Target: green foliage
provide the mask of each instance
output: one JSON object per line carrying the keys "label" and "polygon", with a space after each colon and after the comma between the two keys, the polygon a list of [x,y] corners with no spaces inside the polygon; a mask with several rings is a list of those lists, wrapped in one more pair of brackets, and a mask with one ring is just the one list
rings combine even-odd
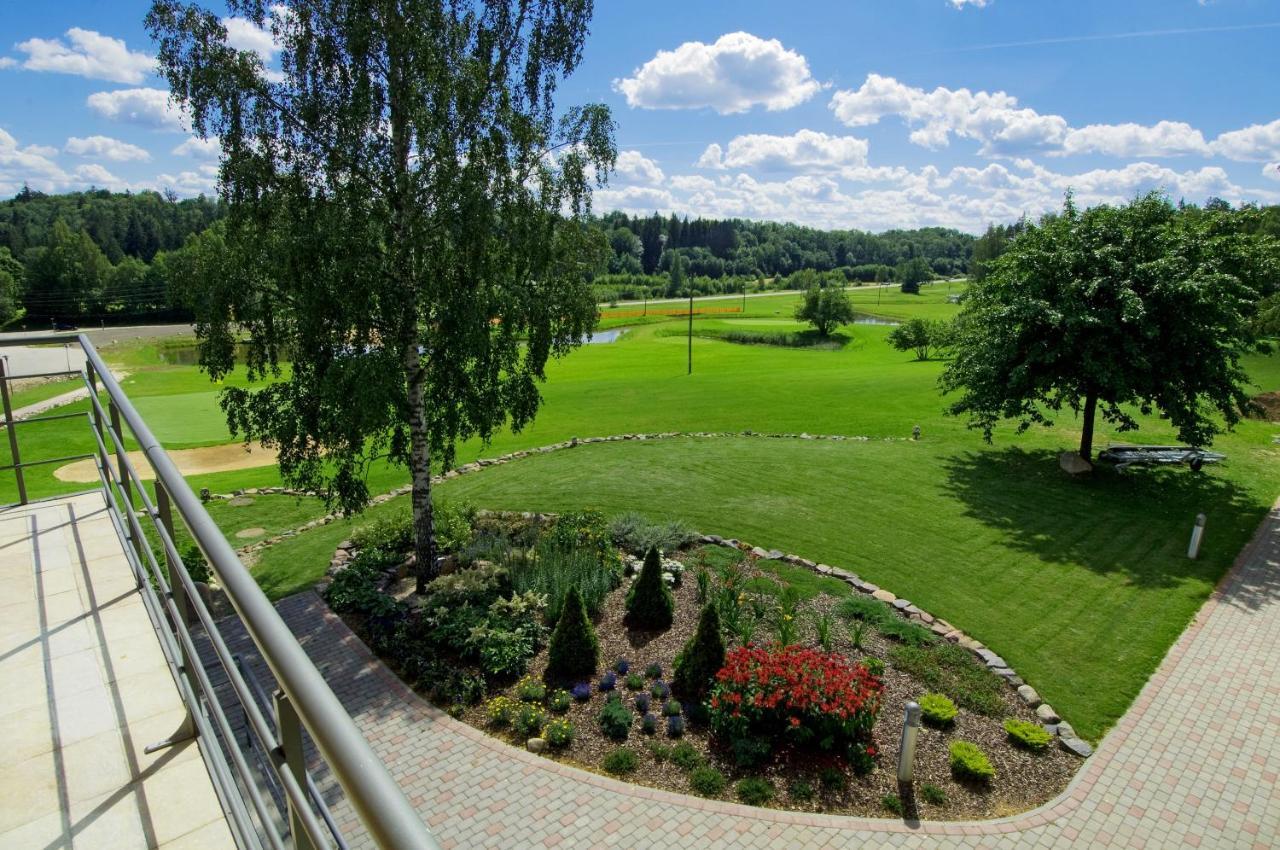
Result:
{"label": "green foliage", "polygon": [[1280,269],[1280,250],[1275,239],[1252,231],[1259,211],[1181,209],[1154,192],[1120,207],[1100,206],[1080,212],[1069,197],[1063,211],[1029,227],[1008,247],[985,282],[970,287],[959,321],[954,358],[940,380],[943,391],[962,394],[948,408],[990,439],[1000,420],[1015,419],[1020,431],[1038,423],[1049,427],[1064,407],[1083,416],[1080,455],[1090,459],[1095,414],[1122,432],[1138,428],[1137,414],[1159,410],[1177,430],[1180,441],[1206,446],[1221,429],[1235,426],[1249,399],[1249,381],[1239,359],[1257,345],[1250,323],[1258,301]]}
{"label": "green foliage", "polygon": [[903,812],[903,804],[901,798],[895,794],[886,794],[881,797],[881,805],[883,809],[897,816],[901,816]]}
{"label": "green foliage", "polygon": [[543,737],[552,748],[563,749],[573,742],[576,730],[572,723],[566,719],[559,718],[550,720],[543,729]]}
{"label": "green foliage", "polygon": [[699,751],[691,744],[687,742],[680,742],[670,748],[668,756],[672,763],[682,770],[691,771],[704,765],[705,759]]}
{"label": "green foliage", "polygon": [[833,636],[834,616],[828,611],[819,611],[814,618],[814,624],[819,644],[824,651],[830,651],[833,647]]}
{"label": "green foliage", "polygon": [[938,638],[928,629],[916,623],[910,622],[894,615],[877,625],[878,631],[884,636],[912,646],[924,646],[937,642]]}
{"label": "green foliage", "polygon": [[774,787],[770,781],[762,777],[748,777],[739,781],[735,788],[736,795],[740,801],[748,805],[757,806],[764,806],[773,800],[775,793]]}
{"label": "green foliage", "polygon": [[619,747],[606,754],[601,763],[602,768],[607,772],[616,775],[625,775],[634,771],[639,763],[638,757],[634,751],[624,747]]}
{"label": "green foliage", "polygon": [[864,649],[867,630],[869,627],[865,621],[855,620],[849,624],[849,633],[852,646],[856,650]]}
{"label": "green foliage", "polygon": [[848,777],[844,772],[835,767],[829,766],[821,769],[819,773],[819,780],[823,788],[829,792],[836,793],[843,793],[847,787],[848,783]]}
{"label": "green foliage", "polygon": [[376,565],[364,563],[357,560],[338,573],[324,593],[325,600],[335,612],[356,614],[365,617],[377,617],[386,616],[397,610],[398,605],[394,599],[380,590],[381,573]]}
{"label": "green foliage", "polygon": [[987,757],[975,744],[965,741],[955,741],[950,744],[949,751],[949,762],[953,774],[959,778],[986,781],[992,779],[995,775],[995,770]]}
{"label": "green foliage", "polygon": [[692,543],[698,537],[693,529],[682,521],[676,520],[659,523],[651,523],[646,517],[636,512],[627,512],[614,516],[609,523],[609,534],[612,541],[618,548],[633,553],[645,553],[652,548],[665,552],[674,552]]}
{"label": "green foliage", "polygon": [[358,550],[375,549],[394,554],[402,554],[411,549],[413,544],[412,514],[406,510],[387,514],[355,529],[350,539]]}
{"label": "green foliage", "polygon": [[837,604],[836,613],[847,620],[856,620],[868,622],[877,625],[892,619],[894,615],[886,604],[870,596],[858,595],[851,595]]}
{"label": "green foliage", "polygon": [[521,736],[526,738],[538,736],[547,721],[547,713],[541,706],[531,703],[523,703],[515,711],[511,722],[514,730]]}
{"label": "green foliage", "polygon": [[628,709],[616,695],[611,695],[597,715],[597,721],[604,735],[614,740],[623,740],[628,736],[634,717],[630,709]]}
{"label": "green foliage", "polygon": [[587,537],[564,516],[537,544],[531,557],[519,561],[508,559],[513,588],[522,591],[535,591],[546,595],[552,602],[547,611],[548,621],[555,622],[560,615],[559,602],[570,588],[576,589],[583,599],[589,616],[597,616],[606,595],[617,586],[621,576],[621,565],[616,553],[606,539]]}
{"label": "green foliage", "polygon": [[947,727],[953,724],[957,713],[957,709],[953,701],[944,695],[936,693],[929,693],[922,696],[918,701],[921,711],[923,720],[929,725],[937,727]]}
{"label": "green foliage", "polygon": [[644,563],[639,575],[628,592],[626,599],[627,625],[640,629],[657,631],[670,628],[674,615],[675,600],[662,577],[661,562],[657,550],[651,548],[645,556]]}
{"label": "green foliage", "polygon": [[441,608],[454,609],[466,606],[486,607],[499,597],[512,589],[507,570],[497,564],[466,569],[438,578],[429,585],[427,594],[423,598],[423,609],[430,611]]}
{"label": "green foliage", "polygon": [[548,707],[554,712],[562,714],[568,710],[572,702],[572,695],[566,690],[562,689],[558,689],[551,694],[548,703]]}
{"label": "green foliage", "polygon": [[692,791],[700,796],[707,797],[718,797],[726,787],[727,781],[723,774],[716,768],[705,765],[694,769],[689,773],[689,784]]}
{"label": "green foliage", "polygon": [[[501,679],[523,674],[529,660],[546,639],[546,629],[542,624],[542,613],[546,598],[530,593],[501,598],[493,601],[480,619],[468,629],[459,649],[465,657],[476,658],[486,673]],[[428,622],[439,626],[438,638],[458,631],[477,618],[465,616],[468,611],[466,607],[458,609],[439,609],[428,614]]]}
{"label": "green foliage", "polygon": [[725,651],[719,614],[715,604],[708,603],[703,606],[695,633],[685,644],[675,659],[671,686],[674,693],[687,701],[702,703],[713,684],[715,675],[724,665]]}
{"label": "green foliage", "polygon": [[945,791],[941,788],[932,784],[926,783],[921,786],[921,797],[928,803],[932,805],[942,806],[946,804],[948,799]]}
{"label": "green foliage", "polygon": [[916,257],[898,264],[895,273],[895,278],[900,284],[901,292],[909,294],[919,294],[921,284],[933,279],[934,273],[928,261],[922,257]]}
{"label": "green foliage", "polygon": [[853,306],[842,286],[836,286],[821,288],[814,285],[806,290],[801,303],[796,309],[795,318],[807,322],[812,325],[819,335],[826,337],[837,327],[853,322],[855,315]]}
{"label": "green foliage", "polygon": [[523,702],[536,703],[542,703],[547,695],[547,688],[544,682],[531,676],[525,676],[516,685],[514,689],[517,698]]}
{"label": "green foliage", "polygon": [[181,559],[188,574],[194,582],[209,582],[212,577],[212,572],[205,558],[198,545],[193,543],[183,549],[181,553]]}
{"label": "green foliage", "polygon": [[914,676],[928,686],[951,696],[958,705],[988,716],[998,713],[1003,707],[1002,695],[1003,681],[973,658],[968,651],[954,644],[939,642],[928,646],[895,646],[890,651],[890,657],[896,667]]}
{"label": "green foliage", "polygon": [[682,711],[682,707],[679,701],[674,699],[670,699],[663,705],[663,714],[668,717],[673,717],[681,715]]}
{"label": "green foliage", "polygon": [[521,708],[521,704],[516,701],[504,696],[496,696],[488,701],[485,706],[485,713],[488,723],[493,726],[500,728],[510,725],[517,711]]}
{"label": "green foliage", "polygon": [[813,784],[808,780],[802,777],[792,779],[788,786],[788,795],[794,802],[805,803],[811,801],[815,795],[815,790]]}
{"label": "green foliage", "polygon": [[954,336],[953,325],[948,321],[920,318],[913,318],[902,323],[889,332],[885,341],[896,350],[904,352],[914,350],[918,361],[929,360],[931,350],[940,350],[948,348]]}
{"label": "green foliage", "polygon": [[637,691],[645,688],[647,684],[647,680],[642,673],[634,672],[627,675],[624,681],[626,686],[630,690]]}
{"label": "green foliage", "polygon": [[860,663],[866,668],[868,672],[877,677],[883,677],[885,670],[885,664],[883,660],[873,656],[866,656],[861,659]]}
{"label": "green foliage", "polygon": [[548,654],[547,678],[554,681],[575,681],[591,676],[599,665],[599,643],[577,589],[572,587],[566,593],[559,618],[551,636]]}
{"label": "green foliage", "polygon": [[[437,544],[440,549],[447,552],[459,552],[471,541],[473,533],[472,522],[475,512],[474,507],[466,503],[454,504],[449,502],[437,501],[433,508],[433,526]],[[411,547],[413,541],[411,521],[408,528],[406,549]]]}
{"label": "green foliage", "polygon": [[1022,748],[1037,752],[1043,752],[1053,740],[1053,736],[1044,728],[1036,723],[1008,717],[1003,724],[1010,741]]}

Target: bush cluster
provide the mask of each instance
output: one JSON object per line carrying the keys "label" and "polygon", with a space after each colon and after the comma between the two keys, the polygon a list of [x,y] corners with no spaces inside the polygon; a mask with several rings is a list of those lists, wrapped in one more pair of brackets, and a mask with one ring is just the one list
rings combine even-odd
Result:
{"label": "bush cluster", "polygon": [[396,612],[399,603],[380,590],[381,574],[381,565],[361,553],[343,570],[336,575],[324,593],[325,600],[335,612],[356,615],[368,618],[386,617]]}
{"label": "bush cluster", "polygon": [[604,735],[614,740],[624,740],[628,736],[634,717],[631,712],[616,695],[610,697],[597,715],[597,721]]}
{"label": "bush cluster", "polygon": [[615,775],[625,775],[634,771],[638,765],[638,757],[635,752],[624,747],[619,747],[609,752],[602,761],[602,767],[605,771]]}
{"label": "bush cluster", "polygon": [[575,735],[575,728],[567,719],[559,718],[548,722],[543,730],[543,736],[550,746],[557,749],[562,749],[572,743]]}
{"label": "bush cluster", "polygon": [[892,647],[890,651],[891,659],[897,668],[911,674],[931,688],[949,695],[959,706],[986,715],[994,715],[1003,709],[1003,681],[981,664],[963,647],[943,641],[922,647],[905,645]]}
{"label": "bush cluster", "polygon": [[1039,724],[1014,718],[1007,718],[1003,724],[1010,740],[1015,744],[1031,751],[1040,752],[1045,750],[1052,741],[1052,735]]}
{"label": "bush cluster", "polygon": [[738,782],[735,790],[739,800],[748,805],[757,806],[763,806],[772,801],[775,793],[774,787],[770,781],[761,777],[747,777]]}
{"label": "bush cluster", "polygon": [[717,608],[712,604],[706,604],[702,610],[696,632],[685,645],[675,659],[671,691],[687,701],[702,702],[710,690],[717,672],[724,666],[725,648],[721,632],[721,624]]}
{"label": "bush cluster", "polygon": [[801,745],[815,744],[822,750],[844,752],[852,746],[865,746],[879,709],[883,685],[862,666],[853,664],[841,655],[796,646],[767,649],[747,645],[729,652],[725,665],[718,673],[709,703],[712,731],[725,742],[752,739],[767,741],[773,746],[788,741]]}
{"label": "bush cluster", "polygon": [[692,770],[689,775],[689,784],[694,793],[704,797],[718,797],[726,787],[727,781],[723,774],[718,769],[708,766],[701,766]]}
{"label": "bush cluster", "polygon": [[540,705],[532,703],[523,703],[515,712],[511,722],[514,729],[519,735],[526,738],[538,736],[548,720],[545,709]]}
{"label": "bush cluster", "polygon": [[957,709],[953,701],[944,695],[936,693],[930,693],[922,696],[918,701],[924,722],[932,726],[940,728],[952,725],[957,714]]}
{"label": "bush cluster", "polygon": [[663,552],[673,552],[690,544],[698,537],[692,528],[680,521],[673,521],[661,523],[652,523],[639,513],[629,512],[617,515],[610,520],[608,527],[611,540],[619,548],[625,551],[640,554],[645,553],[652,548]]}
{"label": "bush cluster", "polygon": [[987,781],[995,776],[995,771],[988,758],[975,744],[964,741],[956,741],[951,744],[949,749],[950,765],[953,774],[959,778]]}

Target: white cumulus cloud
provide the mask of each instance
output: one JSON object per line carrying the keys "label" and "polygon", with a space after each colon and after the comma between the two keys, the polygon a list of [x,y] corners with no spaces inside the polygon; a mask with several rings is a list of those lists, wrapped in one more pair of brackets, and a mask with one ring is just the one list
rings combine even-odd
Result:
{"label": "white cumulus cloud", "polygon": [[665,178],[664,173],[654,160],[648,158],[638,151],[632,150],[619,152],[615,167],[617,175],[630,182],[645,184],[661,184]]}
{"label": "white cumulus cloud", "polygon": [[138,84],[154,70],[155,59],[147,54],[129,50],[123,40],[102,35],[95,31],[72,27],[65,34],[65,40],[33,38],[16,44],[17,50],[28,55],[22,64],[25,69],[73,74],[90,78],[122,83]]}
{"label": "white cumulus cloud", "polygon": [[69,137],[63,149],[68,153],[77,156],[100,158],[115,162],[139,161],[144,162],[150,160],[150,153],[143,148],[107,136],[96,135],[85,138]]}
{"label": "white cumulus cloud", "polygon": [[760,105],[771,111],[788,109],[806,101],[823,87],[812,77],[805,56],[786,48],[776,39],[762,39],[745,31],[724,34],[711,45],[696,41],[685,42],[672,51],[660,51],[628,78],[614,80],[614,88],[625,96],[629,106],[652,109],[687,109],[710,108],[722,114],[741,113]]}
{"label": "white cumulus cloud", "polygon": [[977,8],[983,8],[990,4],[993,0],[948,0],[948,2],[954,9],[962,9],[967,6],[971,6]]}
{"label": "white cumulus cloud", "polygon": [[1063,141],[1062,154],[1098,153],[1120,157],[1160,157],[1184,155],[1210,156],[1211,150],[1200,131],[1183,122],[1161,121],[1151,126],[1130,123],[1110,125],[1098,124],[1071,130]]}
{"label": "white cumulus cloud", "polygon": [[182,111],[171,103],[167,90],[151,88],[135,88],[95,93],[88,97],[87,105],[100,116],[112,120],[136,124],[157,129],[181,131],[185,128]]}
{"label": "white cumulus cloud", "polygon": [[715,144],[709,145],[697,162],[700,167],[719,169],[758,169],[764,171],[825,170],[866,166],[869,144],[866,140],[850,136],[835,136],[803,128],[790,136],[755,134],[738,136],[730,141],[726,150]]}
{"label": "white cumulus cloud", "polygon": [[1213,143],[1214,150],[1221,155],[1232,160],[1245,161],[1264,161],[1280,158],[1280,119],[1264,125],[1256,124],[1242,129],[1221,134]]}
{"label": "white cumulus cloud", "polygon": [[215,137],[204,139],[192,136],[171,150],[171,154],[179,156],[185,156],[200,159],[213,159],[220,156],[221,148],[219,139]]}

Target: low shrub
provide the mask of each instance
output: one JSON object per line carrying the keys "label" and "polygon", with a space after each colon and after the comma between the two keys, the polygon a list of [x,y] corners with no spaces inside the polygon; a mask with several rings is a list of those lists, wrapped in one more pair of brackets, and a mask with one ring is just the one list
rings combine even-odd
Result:
{"label": "low shrub", "polygon": [[850,663],[844,656],[796,646],[768,649],[753,647],[739,647],[728,654],[724,668],[718,672],[709,707],[712,731],[725,742],[754,737],[777,744],[787,741],[802,745],[813,744],[822,750],[842,752],[851,745],[868,738],[879,709],[883,684],[863,666]]}
{"label": "low shrub", "polygon": [[632,627],[645,630],[657,631],[669,629],[673,621],[675,603],[673,595],[663,579],[660,557],[656,549],[650,548],[645,556],[642,569],[627,594],[625,602],[627,623]]}
{"label": "low shrub", "polygon": [[661,700],[667,699],[671,694],[671,689],[666,683],[660,680],[655,680],[650,689],[650,693],[653,698]]}
{"label": "low shrub", "polygon": [[661,764],[670,759],[672,748],[657,741],[650,741],[647,745],[656,762]]}
{"label": "low shrub", "polygon": [[901,798],[897,795],[893,794],[884,794],[881,799],[882,808],[894,815],[901,816],[903,812],[903,806]]}
{"label": "low shrub", "polygon": [[616,689],[617,676],[611,671],[606,671],[599,679],[597,685],[598,690],[602,692],[610,692]]}
{"label": "low shrub", "polygon": [[484,609],[500,597],[511,592],[512,588],[508,571],[502,566],[495,564],[486,564],[437,577],[429,584],[421,606],[424,610],[434,611],[440,608],[453,609],[470,606]]}
{"label": "low shrub", "polygon": [[663,709],[664,716],[671,717],[682,715],[682,707],[680,702],[674,699],[671,699],[666,702]]}
{"label": "low shrub", "polygon": [[571,704],[572,698],[569,692],[563,689],[559,689],[552,693],[548,701],[549,708],[554,712],[559,713],[563,713],[567,711]]}
{"label": "low shrub", "polygon": [[773,744],[766,738],[748,735],[743,735],[732,740],[730,747],[733,755],[735,764],[739,767],[748,768],[758,766],[768,759],[772,752]]}
{"label": "low shrub", "polygon": [[656,733],[658,726],[658,718],[654,714],[646,712],[641,719],[641,728],[644,733],[652,735]]}
{"label": "low shrub", "polygon": [[536,545],[531,557],[518,562],[510,561],[511,585],[519,592],[532,591],[546,595],[550,602],[546,615],[549,622],[555,622],[560,617],[560,604],[569,590],[574,589],[579,593],[588,615],[593,617],[597,615],[607,594],[617,586],[621,579],[621,565],[615,552],[605,558],[594,548],[567,545],[546,537]]}
{"label": "low shrub", "polygon": [[[181,551],[180,555],[183,565],[193,582],[202,583],[208,583],[212,576],[210,568],[202,552],[197,544],[193,543]],[[157,554],[157,560],[163,563],[163,551]]]}
{"label": "low shrub", "polygon": [[685,719],[680,716],[672,716],[667,718],[667,732],[669,737],[676,738],[682,737],[685,731],[686,727]]}
{"label": "low shrub", "polygon": [[408,509],[389,513],[354,529],[350,538],[357,550],[377,549],[392,553],[405,553],[413,548],[415,540],[412,515]]}
{"label": "low shrub", "polygon": [[831,651],[833,648],[833,630],[835,622],[833,616],[830,612],[824,611],[818,613],[814,618],[814,625],[819,646],[825,651]]}
{"label": "low shrub", "polygon": [[445,552],[459,552],[469,544],[473,536],[474,507],[466,503],[455,504],[450,502],[440,501],[433,504],[433,529],[437,547]]}
{"label": "low shrub", "polygon": [[866,636],[869,626],[866,622],[858,620],[851,623],[849,627],[849,634],[851,643],[854,649],[860,650],[865,647]]}
{"label": "low shrub", "polygon": [[337,573],[324,593],[325,600],[334,612],[354,614],[368,618],[386,617],[394,613],[399,606],[395,599],[380,591],[381,571],[377,566],[357,559],[345,569]]}
{"label": "low shrub", "polygon": [[633,699],[636,710],[642,712],[647,712],[651,703],[651,696],[646,692],[636,693]]}
{"label": "low shrub", "polygon": [[549,679],[564,681],[575,679],[593,673],[599,664],[599,644],[577,588],[572,586],[565,594],[561,613],[550,639],[546,675]]}
{"label": "low shrub", "polygon": [[506,696],[496,696],[488,701],[485,706],[485,712],[488,723],[493,726],[501,728],[510,725],[520,704]]}
{"label": "low shrub", "polygon": [[877,625],[895,618],[889,607],[884,603],[872,597],[863,595],[852,595],[840,601],[835,609],[837,614],[847,620],[852,621],[856,620],[871,623]]}
{"label": "low shrub", "polygon": [[692,770],[689,776],[689,784],[692,791],[697,794],[704,797],[718,797],[726,787],[727,781],[723,774],[716,768],[708,766],[701,766]]}
{"label": "low shrub", "polygon": [[1025,749],[1037,752],[1042,752],[1048,747],[1053,738],[1049,732],[1037,723],[1025,721],[1014,718],[1009,718],[1004,721],[1003,725],[1011,742]]}
{"label": "low shrub", "polygon": [[995,771],[988,758],[975,744],[965,741],[955,741],[950,746],[949,751],[951,771],[959,778],[987,781],[995,777]]}
{"label": "low shrub", "polygon": [[861,659],[862,666],[865,667],[870,674],[878,678],[883,677],[886,668],[883,660],[873,656],[866,656]]}
{"label": "low shrub", "polygon": [[531,676],[525,676],[516,685],[514,689],[517,698],[523,702],[540,703],[544,701],[547,695],[547,687],[542,681]]}
{"label": "low shrub", "polygon": [[747,805],[758,806],[763,806],[772,801],[775,793],[774,787],[769,780],[759,777],[747,777],[738,782],[735,789],[738,799]]}
{"label": "low shrub", "polygon": [[696,598],[700,605],[708,602],[711,586],[711,574],[704,568],[700,568],[696,575]]}
{"label": "low shrub", "polygon": [[641,555],[653,547],[662,552],[673,552],[690,544],[697,539],[697,534],[691,527],[680,521],[653,523],[639,513],[628,512],[614,516],[609,523],[609,534],[614,544],[621,549]]}
{"label": "low shrub", "polygon": [[634,771],[638,765],[639,760],[635,752],[624,747],[619,747],[606,754],[601,763],[602,767],[606,772],[616,775],[625,775]]}
{"label": "low shrub", "polygon": [[935,691],[946,693],[960,706],[985,715],[994,715],[1003,710],[1003,681],[981,664],[963,647],[945,642],[924,646],[895,645],[890,651],[891,659],[897,668],[913,675]]}
{"label": "low shrub", "polygon": [[820,783],[825,790],[835,793],[843,793],[848,784],[848,778],[844,772],[833,766],[829,766],[822,769],[819,773],[819,779]]}
{"label": "low shrub", "polygon": [[563,749],[573,742],[576,729],[567,719],[559,718],[548,722],[543,730],[543,737],[552,748]]}
{"label": "low shrub", "polygon": [[948,799],[945,791],[941,787],[926,783],[921,788],[921,796],[928,804],[941,806],[946,804]]}
{"label": "low shrub", "polygon": [[626,676],[625,683],[628,690],[637,691],[645,688],[647,681],[644,676],[638,673],[631,673]]}
{"label": "low shrub", "polygon": [[574,685],[570,692],[572,697],[579,702],[585,702],[589,700],[592,693],[592,689],[590,684],[586,682],[579,682]]}
{"label": "low shrub", "polygon": [[632,712],[615,696],[608,700],[597,716],[597,720],[602,732],[608,737],[614,740],[625,740],[628,735],[634,718]]}
{"label": "low shrub", "polygon": [[545,710],[539,705],[531,703],[523,703],[515,712],[512,722],[513,729],[524,738],[537,737],[546,723],[548,718]]}
{"label": "low shrub", "polygon": [[619,658],[614,664],[612,668],[618,675],[626,675],[630,668],[630,662],[624,658]]}
{"label": "low shrub", "polygon": [[472,627],[463,643],[463,654],[477,660],[486,673],[501,678],[523,674],[529,661],[546,639],[546,629],[541,621],[546,599],[531,592],[498,599],[491,603],[480,624]]}
{"label": "low shrub", "polygon": [[705,760],[702,754],[691,744],[687,742],[681,742],[669,748],[669,757],[673,764],[684,771],[690,771],[703,765]]}
{"label": "low shrub", "polygon": [[788,795],[793,801],[803,803],[812,800],[815,794],[814,788],[811,782],[803,778],[796,778],[789,783],[788,788]]}
{"label": "low shrub", "polygon": [[890,619],[880,623],[876,626],[881,635],[907,645],[919,647],[935,643],[939,639],[931,631],[918,624],[910,622],[895,616]]}
{"label": "low shrub", "polygon": [[952,725],[957,714],[957,709],[954,702],[943,694],[929,693],[922,696],[918,702],[924,722],[937,728],[948,727]]}

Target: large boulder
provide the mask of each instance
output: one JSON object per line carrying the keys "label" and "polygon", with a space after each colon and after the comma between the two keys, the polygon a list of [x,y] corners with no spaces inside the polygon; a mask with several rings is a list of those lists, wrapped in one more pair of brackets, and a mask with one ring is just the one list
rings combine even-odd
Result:
{"label": "large boulder", "polygon": [[1061,469],[1071,475],[1080,475],[1092,472],[1093,468],[1092,464],[1075,452],[1064,452],[1059,455],[1059,463]]}

